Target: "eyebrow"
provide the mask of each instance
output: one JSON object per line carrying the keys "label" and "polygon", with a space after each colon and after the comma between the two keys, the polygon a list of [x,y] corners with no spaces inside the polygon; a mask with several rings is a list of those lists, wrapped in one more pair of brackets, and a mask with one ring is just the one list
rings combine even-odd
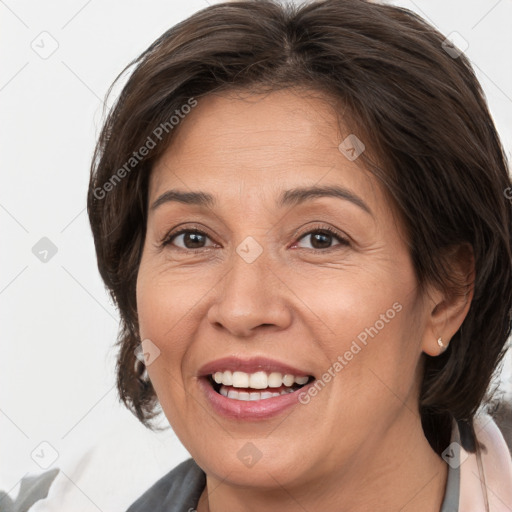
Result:
{"label": "eyebrow", "polygon": [[[373,216],[372,211],[364,201],[348,189],[339,186],[331,185],[329,186],[318,186],[297,188],[284,191],[277,201],[277,206],[281,207],[300,204],[312,199],[322,197],[333,197],[349,201],[362,209],[367,213]],[[216,205],[215,197],[208,193],[204,192],[188,192],[176,190],[169,190],[158,197],[151,206],[151,210],[154,210],[163,204],[170,202],[179,202],[184,204],[211,207]]]}
{"label": "eyebrow", "polygon": [[210,194],[202,192],[186,192],[175,190],[169,190],[158,197],[151,206],[151,210],[154,210],[163,204],[170,202],[179,202],[184,204],[213,207],[216,202],[214,197]]}
{"label": "eyebrow", "polygon": [[373,215],[371,210],[365,202],[351,191],[343,187],[332,185],[328,186],[317,186],[291,189],[284,192],[280,197],[277,204],[280,208],[289,205],[295,205],[300,204],[310,199],[321,197],[333,197],[349,201],[362,209],[368,214]]}

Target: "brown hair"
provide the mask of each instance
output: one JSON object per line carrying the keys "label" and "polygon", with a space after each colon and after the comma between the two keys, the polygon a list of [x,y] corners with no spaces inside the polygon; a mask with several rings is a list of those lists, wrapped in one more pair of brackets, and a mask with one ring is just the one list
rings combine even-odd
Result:
{"label": "brown hair", "polygon": [[168,146],[176,128],[171,118],[183,117],[184,107],[215,91],[238,90],[259,91],[301,86],[319,91],[343,104],[352,131],[362,139],[367,147],[366,167],[378,177],[398,208],[408,235],[408,242],[420,286],[430,283],[451,290],[456,284],[445,262],[446,250],[463,243],[472,246],[475,266],[474,296],[468,315],[443,356],[426,356],[419,406],[425,434],[438,454],[448,443],[452,417],[462,428],[464,448],[474,451],[473,417],[486,395],[492,376],[502,358],[511,328],[512,281],[511,266],[511,204],[503,195],[510,184],[505,156],[478,82],[465,55],[452,56],[445,50],[444,37],[412,12],[405,9],[358,0],[322,0],[295,7],[267,0],[249,0],[216,4],[202,10],[168,30],[126,68],[135,68],[106,120],[95,151],[88,195],[88,211],[96,248],[99,271],[121,314],[117,384],[121,399],[147,427],[156,414],[157,399],[150,381],[140,378],[144,367],[138,366],[135,351],[140,342],[136,306],[136,280],[145,235],[148,181],[152,165]]}

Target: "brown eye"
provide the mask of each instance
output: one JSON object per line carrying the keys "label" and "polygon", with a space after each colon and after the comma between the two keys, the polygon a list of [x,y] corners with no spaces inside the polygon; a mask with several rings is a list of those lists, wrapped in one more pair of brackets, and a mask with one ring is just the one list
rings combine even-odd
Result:
{"label": "brown eye", "polygon": [[164,245],[175,245],[182,249],[189,249],[191,250],[205,248],[206,241],[210,238],[203,232],[196,230],[185,229],[172,234],[165,240]]}
{"label": "brown eye", "polygon": [[331,234],[327,233],[317,233],[311,235],[311,243],[313,247],[318,249],[327,248],[331,246],[333,236]]}
{"label": "brown eye", "polygon": [[309,236],[310,244],[312,249],[328,249],[333,247],[332,242],[336,239],[339,243],[335,245],[339,245],[346,246],[350,244],[345,238],[330,229],[326,228],[323,228],[310,231],[301,236],[299,240],[307,239]]}

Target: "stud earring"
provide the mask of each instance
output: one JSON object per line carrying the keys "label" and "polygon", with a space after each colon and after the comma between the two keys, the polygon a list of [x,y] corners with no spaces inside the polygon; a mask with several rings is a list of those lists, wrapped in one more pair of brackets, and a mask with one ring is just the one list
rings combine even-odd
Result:
{"label": "stud earring", "polygon": [[135,359],[134,370],[136,378],[144,384],[149,382],[149,377],[146,366],[145,365],[137,356]]}
{"label": "stud earring", "polygon": [[446,348],[446,346],[444,344],[442,340],[442,337],[439,337],[437,340],[438,345],[442,348]]}

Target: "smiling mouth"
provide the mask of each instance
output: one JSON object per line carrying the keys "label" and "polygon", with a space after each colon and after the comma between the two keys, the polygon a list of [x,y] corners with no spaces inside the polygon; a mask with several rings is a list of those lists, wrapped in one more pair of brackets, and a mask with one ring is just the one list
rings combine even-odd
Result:
{"label": "smiling mouth", "polygon": [[278,372],[273,372],[269,373],[261,371],[252,374],[248,374],[244,372],[234,372],[226,371],[208,375],[207,379],[214,391],[223,396],[230,399],[242,401],[255,401],[264,400],[296,392],[314,380],[314,376],[296,376],[289,374],[284,375]]}

